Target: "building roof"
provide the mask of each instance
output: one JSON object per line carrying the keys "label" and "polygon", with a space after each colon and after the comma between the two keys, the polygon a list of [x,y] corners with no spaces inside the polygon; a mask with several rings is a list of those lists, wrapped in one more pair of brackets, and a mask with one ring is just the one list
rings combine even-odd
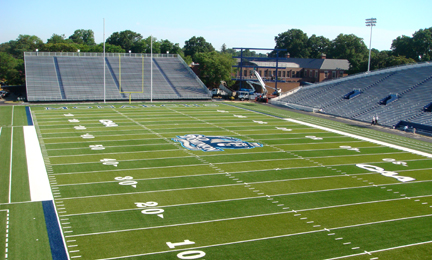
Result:
{"label": "building roof", "polygon": [[[303,68],[308,69],[331,70],[348,70],[350,65],[348,60],[344,59],[319,59],[297,58],[279,58],[278,63],[278,68]],[[255,64],[259,67],[276,67],[276,61],[274,58],[264,59],[245,58],[250,62]]]}

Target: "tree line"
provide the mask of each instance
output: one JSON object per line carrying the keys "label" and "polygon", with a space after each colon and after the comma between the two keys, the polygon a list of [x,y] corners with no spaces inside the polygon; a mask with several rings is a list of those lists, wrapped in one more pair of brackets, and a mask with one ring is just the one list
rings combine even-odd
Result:
{"label": "tree line", "polygon": [[[187,40],[182,48],[178,43],[173,43],[165,39],[158,40],[152,36],[144,37],[139,33],[128,30],[115,32],[106,39],[105,46],[106,52],[113,53],[150,53],[150,47],[153,46],[153,53],[161,53],[178,54],[189,64],[193,62],[200,64],[201,80],[208,86],[217,86],[222,79],[230,83],[232,67],[236,63],[232,56],[239,56],[238,52],[223,45],[219,51],[203,38],[194,36]],[[68,37],[63,34],[54,34],[44,43],[39,37],[32,35],[19,35],[17,39],[0,44],[0,80],[11,85],[25,84],[23,53],[29,51],[66,52],[103,52],[103,43],[96,44],[93,30],[78,29]],[[291,29],[275,36],[275,48],[284,49],[280,54],[285,56],[288,52],[292,58],[320,58],[323,53],[329,58],[338,59],[348,59],[351,65],[349,73],[366,72],[368,56],[368,49],[362,39],[352,34],[340,34],[333,40],[320,36],[313,35],[309,37],[302,31],[298,29]],[[398,65],[431,60],[432,54],[432,27],[416,31],[412,37],[401,36],[392,41],[391,50],[387,51],[372,50],[371,69],[376,69]],[[260,54],[247,50],[242,55],[249,56],[274,57],[277,53]]]}
{"label": "tree line", "polygon": [[[276,48],[288,50],[284,52],[279,53],[285,56],[288,52],[291,57],[302,58],[320,58],[322,54],[326,54],[327,58],[336,59],[347,59],[350,63],[350,74],[366,71],[367,69],[369,51],[363,39],[353,34],[339,34],[335,39],[331,40],[323,36],[317,36],[314,34],[309,37],[302,30],[296,29],[292,29],[275,36]],[[400,36],[393,40],[391,46],[391,50],[380,51],[376,49],[372,49],[371,56],[371,68],[372,70],[399,65],[408,64],[418,62],[430,61],[432,57],[432,27],[425,29],[421,29],[415,32],[412,37],[406,36]],[[273,51],[270,55],[276,55]]]}

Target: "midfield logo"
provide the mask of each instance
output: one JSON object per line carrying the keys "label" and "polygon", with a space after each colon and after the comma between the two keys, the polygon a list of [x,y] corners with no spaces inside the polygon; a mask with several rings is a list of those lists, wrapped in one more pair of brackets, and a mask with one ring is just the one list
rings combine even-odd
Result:
{"label": "midfield logo", "polygon": [[252,143],[243,141],[240,139],[231,137],[219,136],[208,136],[196,134],[189,134],[182,136],[177,136],[177,138],[172,138],[173,141],[180,142],[182,146],[190,150],[213,151],[224,151],[224,149],[249,149],[257,147],[262,147],[263,145],[259,143]]}

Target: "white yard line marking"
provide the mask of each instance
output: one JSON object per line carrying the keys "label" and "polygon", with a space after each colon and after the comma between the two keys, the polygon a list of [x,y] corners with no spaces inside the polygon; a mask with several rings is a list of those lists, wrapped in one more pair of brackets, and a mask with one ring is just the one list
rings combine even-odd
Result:
{"label": "white yard line marking", "polygon": [[392,144],[365,137],[349,133],[337,130],[332,129],[330,128],[308,123],[298,120],[287,118],[284,119],[284,120],[304,125],[324,130],[326,131],[335,133],[353,138],[381,145],[396,149],[407,152],[423,156],[430,158],[432,158],[432,154],[404,147],[397,145]]}
{"label": "white yard line marking", "polygon": [[[415,246],[419,245],[432,243],[432,241],[425,241],[427,242],[422,242],[410,244],[399,246],[387,248],[375,250],[365,252],[361,253],[348,255],[332,258],[324,259],[327,260],[335,260],[340,259],[347,258],[360,255],[364,255],[368,254],[369,255],[374,253],[386,251],[402,248],[408,247]],[[370,258],[373,259],[379,259],[377,258]]]}
{"label": "white yard line marking", "polygon": [[8,199],[8,203],[11,203],[11,198],[12,174],[13,156],[13,136],[14,130],[13,132],[14,127],[12,125],[11,130],[11,136],[10,153],[10,159],[9,176],[9,186]]}
{"label": "white yard line marking", "polygon": [[[189,250],[206,248],[215,247],[229,245],[245,243],[272,239],[279,238],[295,236],[320,232],[326,232],[325,228],[320,230],[311,231],[289,234],[276,236],[260,238],[246,240],[224,243],[216,244],[199,247],[189,248],[187,249]],[[388,222],[415,218],[428,217],[432,216],[432,214],[427,215],[419,216],[407,218],[393,219],[395,220],[382,221],[366,223],[358,225],[353,225],[333,228],[331,229],[341,229],[359,226],[366,225],[370,225]],[[183,250],[185,249],[180,249],[176,250],[164,251],[148,253],[131,255],[122,256],[110,258],[104,258],[104,260],[111,260],[118,259],[135,257],[140,256],[160,254]],[[325,259],[328,260],[339,259],[353,256],[358,255],[367,254],[363,252],[363,253],[346,256],[335,258]],[[427,242],[423,242],[423,244],[432,242],[431,240]],[[378,250],[375,252],[384,251],[386,250]],[[376,251],[368,251],[372,253]],[[404,245],[400,247],[405,247]],[[417,243],[420,244],[422,243]],[[394,247],[397,248],[399,247]],[[103,259],[98,259],[101,260]]]}

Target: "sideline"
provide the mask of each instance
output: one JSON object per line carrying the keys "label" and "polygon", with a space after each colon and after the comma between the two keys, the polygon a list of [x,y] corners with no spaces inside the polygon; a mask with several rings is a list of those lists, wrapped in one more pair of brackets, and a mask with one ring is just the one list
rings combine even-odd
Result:
{"label": "sideline", "polygon": [[53,197],[50,186],[47,173],[38,140],[35,127],[33,126],[23,126],[26,156],[27,158],[27,166],[29,181],[30,195],[31,201],[40,201],[53,200]]}

